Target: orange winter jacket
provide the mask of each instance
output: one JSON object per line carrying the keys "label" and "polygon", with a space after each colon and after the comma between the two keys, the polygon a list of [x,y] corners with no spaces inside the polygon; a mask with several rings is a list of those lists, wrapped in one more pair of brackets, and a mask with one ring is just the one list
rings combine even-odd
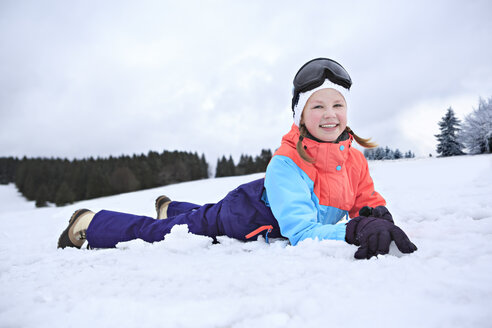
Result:
{"label": "orange winter jacket", "polygon": [[345,239],[345,226],[335,225],[348,213],[351,218],[357,216],[360,209],[364,206],[374,207],[386,204],[384,198],[374,190],[374,185],[368,169],[368,164],[363,154],[352,146],[353,135],[349,135],[347,140],[336,143],[323,143],[304,137],[303,144],[307,154],[316,161],[312,164],[304,161],[297,152],[296,145],[299,139],[299,128],[293,124],[290,132],[283,137],[281,145],[274,155],[267,169],[265,177],[265,201],[270,206],[275,217],[279,223],[282,235],[288,238],[294,245],[301,240],[308,238],[331,239]]}

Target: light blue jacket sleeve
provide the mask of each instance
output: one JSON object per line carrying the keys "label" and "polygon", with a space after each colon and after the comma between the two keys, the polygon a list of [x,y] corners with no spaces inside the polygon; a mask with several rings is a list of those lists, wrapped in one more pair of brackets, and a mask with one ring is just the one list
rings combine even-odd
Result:
{"label": "light blue jacket sleeve", "polygon": [[321,224],[318,220],[318,210],[313,197],[313,183],[305,173],[289,158],[285,156],[278,155],[273,157],[267,168],[265,179],[265,185],[267,200],[274,216],[277,220],[279,224],[281,234],[289,239],[290,243],[294,245],[303,240],[308,238],[321,240],[325,239],[340,240],[345,240],[346,224]]}

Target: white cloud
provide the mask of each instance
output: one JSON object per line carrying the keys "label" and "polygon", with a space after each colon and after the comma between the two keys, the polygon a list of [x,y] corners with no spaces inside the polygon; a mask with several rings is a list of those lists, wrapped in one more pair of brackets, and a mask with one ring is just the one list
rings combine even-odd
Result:
{"label": "white cloud", "polygon": [[[0,54],[0,156],[103,156],[146,152],[150,150],[175,149],[205,152],[209,161],[215,162],[215,156],[232,154],[237,159],[242,152],[255,154],[265,147],[275,148],[291,125],[290,97],[292,79],[299,66],[311,58],[325,56],[338,60],[348,69],[354,81],[349,112],[350,125],[363,136],[373,136],[380,144],[427,153],[435,148],[435,142],[429,135],[448,106],[465,111],[476,105],[479,95],[487,97],[492,89],[492,48],[486,40],[492,25],[487,14],[490,8],[489,2],[371,2],[357,1],[346,3],[307,1],[300,6],[296,1],[268,2],[259,1],[235,2],[218,1],[81,2],[28,2],[3,4],[0,13],[0,41],[4,50]],[[418,116],[422,131],[413,132],[408,122],[414,122]],[[83,127],[84,134],[76,133],[74,126]]]}

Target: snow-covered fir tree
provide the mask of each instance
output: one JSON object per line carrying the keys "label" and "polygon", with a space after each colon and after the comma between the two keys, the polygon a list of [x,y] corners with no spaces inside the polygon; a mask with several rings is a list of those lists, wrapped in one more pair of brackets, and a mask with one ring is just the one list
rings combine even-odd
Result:
{"label": "snow-covered fir tree", "polygon": [[438,142],[437,148],[437,152],[440,156],[445,157],[449,156],[462,155],[464,154],[462,150],[464,147],[461,142],[458,141],[458,134],[460,130],[460,123],[459,119],[455,115],[454,110],[450,107],[447,111],[445,115],[439,123],[441,133],[436,135]]}
{"label": "snow-covered fir tree", "polygon": [[385,153],[384,149],[380,147],[378,147],[375,149],[374,158],[376,160],[380,160],[384,159]]}
{"label": "snow-covered fir tree", "polygon": [[384,150],[384,159],[388,159],[389,160],[394,159],[394,154],[393,150],[391,150],[387,145]]}
{"label": "snow-covered fir tree", "polygon": [[459,136],[459,139],[469,151],[471,154],[492,153],[492,96],[486,100],[480,98],[478,108],[466,117],[462,126],[462,130]]}

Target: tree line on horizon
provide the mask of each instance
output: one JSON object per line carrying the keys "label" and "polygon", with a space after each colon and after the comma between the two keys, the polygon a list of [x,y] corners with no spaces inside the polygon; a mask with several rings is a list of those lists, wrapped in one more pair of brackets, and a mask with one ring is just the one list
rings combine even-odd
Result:
{"label": "tree line on horizon", "polygon": [[415,154],[410,150],[404,153],[403,153],[398,149],[392,150],[387,146],[385,147],[380,147],[368,149],[364,149],[364,155],[367,160],[392,160],[406,158],[414,158]]}
{"label": "tree line on horizon", "polygon": [[492,153],[492,97],[485,99],[480,98],[478,107],[465,117],[463,124],[456,116],[454,111],[451,106],[447,109],[446,113],[441,119],[438,124],[441,132],[435,136],[438,142],[436,150],[440,157],[456,156],[461,155],[465,155],[465,149],[471,155],[487,153]]}
{"label": "tree line on horizon", "polygon": [[255,173],[264,172],[266,171],[266,168],[272,157],[272,153],[270,149],[262,149],[260,154],[254,158],[250,155],[242,154],[237,165],[236,166],[231,156],[227,159],[223,156],[217,160],[217,163],[215,177],[220,177],[235,176]]}
{"label": "tree line on horizon", "polygon": [[[14,183],[21,194],[29,200],[34,201],[37,207],[43,207],[51,203],[61,206],[78,201],[157,187],[182,182],[209,178],[209,166],[203,154],[200,156],[196,153],[177,151],[164,151],[160,153],[151,150],[147,155],[142,154],[132,156],[122,155],[118,157],[78,159],[72,160],[56,158],[32,158],[0,157],[0,184]],[[254,158],[250,155],[242,155],[237,165],[233,161],[231,155],[227,161],[223,155],[217,162],[216,177],[235,176],[260,172],[264,172],[272,156],[271,150],[262,149],[260,154]]]}
{"label": "tree line on horizon", "polygon": [[0,184],[6,184],[14,182],[17,188],[27,200],[36,201],[36,207],[47,206],[48,202],[61,206],[78,201],[157,187],[180,182],[208,178],[208,165],[203,154],[200,156],[196,153],[176,151],[165,151],[161,153],[150,151],[147,155],[119,156],[119,157],[79,159],[72,160],[56,158],[29,158],[25,157],[21,159],[10,157],[0,158]]}

